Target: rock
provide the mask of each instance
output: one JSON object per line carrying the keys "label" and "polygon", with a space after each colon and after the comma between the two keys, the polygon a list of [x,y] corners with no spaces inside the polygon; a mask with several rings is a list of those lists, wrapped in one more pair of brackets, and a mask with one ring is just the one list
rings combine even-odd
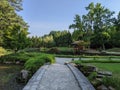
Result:
{"label": "rock", "polygon": [[43,65],[50,65],[50,62],[48,62]]}
{"label": "rock", "polygon": [[101,85],[97,87],[97,90],[109,90],[105,85]]}
{"label": "rock", "polygon": [[16,64],[20,64],[20,61],[16,61]]}
{"label": "rock", "polygon": [[97,73],[100,75],[111,76],[112,76],[112,72],[106,71],[98,71]]}
{"label": "rock", "polygon": [[98,78],[102,78],[106,76],[104,75],[98,74],[97,77]]}
{"label": "rock", "polygon": [[111,90],[115,90],[113,87],[109,86],[108,89]]}
{"label": "rock", "polygon": [[12,64],[14,63],[10,61],[6,61],[5,64]]}
{"label": "rock", "polygon": [[20,72],[22,77],[22,79],[27,79],[28,77],[29,71],[22,69],[24,70],[20,70],[22,71]]}

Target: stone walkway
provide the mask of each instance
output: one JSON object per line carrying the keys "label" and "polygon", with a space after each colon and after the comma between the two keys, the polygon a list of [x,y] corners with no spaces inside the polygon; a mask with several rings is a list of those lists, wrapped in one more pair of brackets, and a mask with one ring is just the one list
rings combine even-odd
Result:
{"label": "stone walkway", "polygon": [[78,87],[78,83],[73,75],[73,74],[70,70],[66,65],[54,64],[52,66],[51,64],[45,73],[42,79],[40,84],[37,89],[38,90],[80,90],[79,85]]}
{"label": "stone walkway", "polygon": [[69,61],[71,60],[63,59],[61,62],[60,59],[58,59],[56,64],[49,65],[45,65],[43,66],[39,69],[38,70],[32,77],[27,84],[23,89],[24,90],[95,90],[88,80],[85,79],[87,78],[83,76],[81,72],[70,65],[64,65],[64,62]]}

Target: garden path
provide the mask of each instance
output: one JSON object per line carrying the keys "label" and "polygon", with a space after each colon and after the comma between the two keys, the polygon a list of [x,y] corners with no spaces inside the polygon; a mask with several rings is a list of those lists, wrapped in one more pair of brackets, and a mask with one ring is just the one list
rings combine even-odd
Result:
{"label": "garden path", "polygon": [[80,90],[78,83],[75,78],[73,74],[70,70],[66,65],[56,64],[52,64],[54,65],[50,65],[44,75],[41,81],[41,83],[38,87],[39,89],[37,90]]}

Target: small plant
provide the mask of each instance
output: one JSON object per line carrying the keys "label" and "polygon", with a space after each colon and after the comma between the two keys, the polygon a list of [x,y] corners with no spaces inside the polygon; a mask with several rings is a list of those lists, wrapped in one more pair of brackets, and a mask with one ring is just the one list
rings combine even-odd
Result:
{"label": "small plant", "polygon": [[91,81],[96,79],[97,73],[98,72],[92,72],[88,77],[89,80]]}
{"label": "small plant", "polygon": [[106,77],[104,78],[103,79],[103,84],[107,86],[111,86],[115,88],[115,90],[119,90],[120,88],[120,78],[118,77]]}

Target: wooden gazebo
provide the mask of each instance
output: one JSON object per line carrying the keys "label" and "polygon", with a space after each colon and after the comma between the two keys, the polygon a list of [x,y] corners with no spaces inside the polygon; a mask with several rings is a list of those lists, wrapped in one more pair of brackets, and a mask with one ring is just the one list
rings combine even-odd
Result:
{"label": "wooden gazebo", "polygon": [[73,45],[74,51],[75,53],[79,53],[81,51],[87,50],[89,48],[90,42],[87,42],[80,40],[79,41],[75,41],[72,43],[72,47]]}

